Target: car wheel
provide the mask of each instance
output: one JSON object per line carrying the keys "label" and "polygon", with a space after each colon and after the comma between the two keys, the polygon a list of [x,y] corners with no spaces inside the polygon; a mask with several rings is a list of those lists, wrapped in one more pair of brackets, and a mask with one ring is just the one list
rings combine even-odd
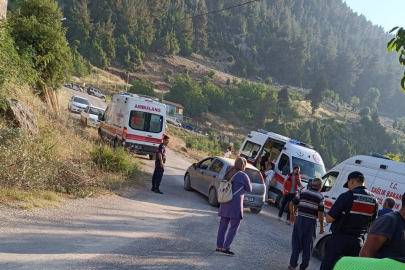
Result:
{"label": "car wheel", "polygon": [[187,173],[184,178],[184,188],[185,190],[190,191],[192,190],[191,185],[190,175]]}
{"label": "car wheel", "polygon": [[257,214],[261,212],[262,208],[250,208],[251,213],[253,213]]}
{"label": "car wheel", "polygon": [[325,237],[318,243],[317,250],[317,256],[320,261],[322,261],[325,255],[326,250],[325,247],[327,240],[328,242],[329,237]]}
{"label": "car wheel", "polygon": [[212,187],[209,192],[209,196],[208,197],[209,203],[211,206],[218,207],[219,205],[217,198],[217,192],[215,188],[216,187]]}

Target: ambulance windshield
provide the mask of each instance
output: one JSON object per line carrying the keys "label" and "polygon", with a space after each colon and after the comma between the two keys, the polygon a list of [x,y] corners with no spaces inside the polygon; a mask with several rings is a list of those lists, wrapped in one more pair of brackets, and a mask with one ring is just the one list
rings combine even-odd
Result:
{"label": "ambulance windshield", "polygon": [[307,180],[316,178],[317,177],[321,177],[325,174],[325,170],[324,166],[295,157],[292,157],[293,166],[299,166],[300,168],[300,173],[303,180]]}

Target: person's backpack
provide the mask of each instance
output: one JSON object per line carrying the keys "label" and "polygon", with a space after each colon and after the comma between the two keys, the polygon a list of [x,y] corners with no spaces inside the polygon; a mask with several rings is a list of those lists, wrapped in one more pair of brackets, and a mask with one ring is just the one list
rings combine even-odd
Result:
{"label": "person's backpack", "polygon": [[218,200],[216,200],[220,203],[226,203],[232,200],[234,194],[235,194],[240,191],[243,187],[243,186],[234,193],[232,193],[232,186],[233,178],[240,172],[236,172],[229,181],[225,179],[223,179],[220,183],[218,191]]}

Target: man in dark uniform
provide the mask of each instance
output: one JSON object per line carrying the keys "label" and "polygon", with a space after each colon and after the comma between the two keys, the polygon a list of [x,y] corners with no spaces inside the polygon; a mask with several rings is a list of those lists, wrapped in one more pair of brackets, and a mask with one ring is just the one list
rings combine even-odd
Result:
{"label": "man in dark uniform", "polygon": [[168,144],[170,139],[169,137],[165,135],[163,139],[163,141],[159,146],[157,150],[154,173],[152,179],[152,187],[151,191],[155,191],[154,192],[159,194],[163,194],[159,189],[161,181],[163,176],[164,170],[164,165],[166,161],[166,147]]}
{"label": "man in dark uniform", "polygon": [[356,171],[348,174],[348,179],[344,186],[350,190],[344,193],[339,196],[326,216],[326,222],[332,223],[331,228],[332,234],[326,243],[325,248],[325,255],[320,270],[331,270],[338,259],[342,256],[349,256],[354,257],[358,256],[363,245],[364,236],[370,224],[376,219],[378,208],[378,203],[374,194],[367,190],[365,186],[365,179],[362,173]]}

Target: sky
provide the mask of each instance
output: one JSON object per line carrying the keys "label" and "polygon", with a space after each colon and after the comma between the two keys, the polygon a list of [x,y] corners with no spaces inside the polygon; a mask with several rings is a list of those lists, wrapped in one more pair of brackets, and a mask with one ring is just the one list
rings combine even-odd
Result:
{"label": "sky", "polygon": [[383,27],[385,31],[389,31],[396,26],[405,27],[405,15],[404,17],[405,1],[403,0],[343,0],[353,11],[359,14],[363,14],[366,18],[374,24],[379,25]]}

